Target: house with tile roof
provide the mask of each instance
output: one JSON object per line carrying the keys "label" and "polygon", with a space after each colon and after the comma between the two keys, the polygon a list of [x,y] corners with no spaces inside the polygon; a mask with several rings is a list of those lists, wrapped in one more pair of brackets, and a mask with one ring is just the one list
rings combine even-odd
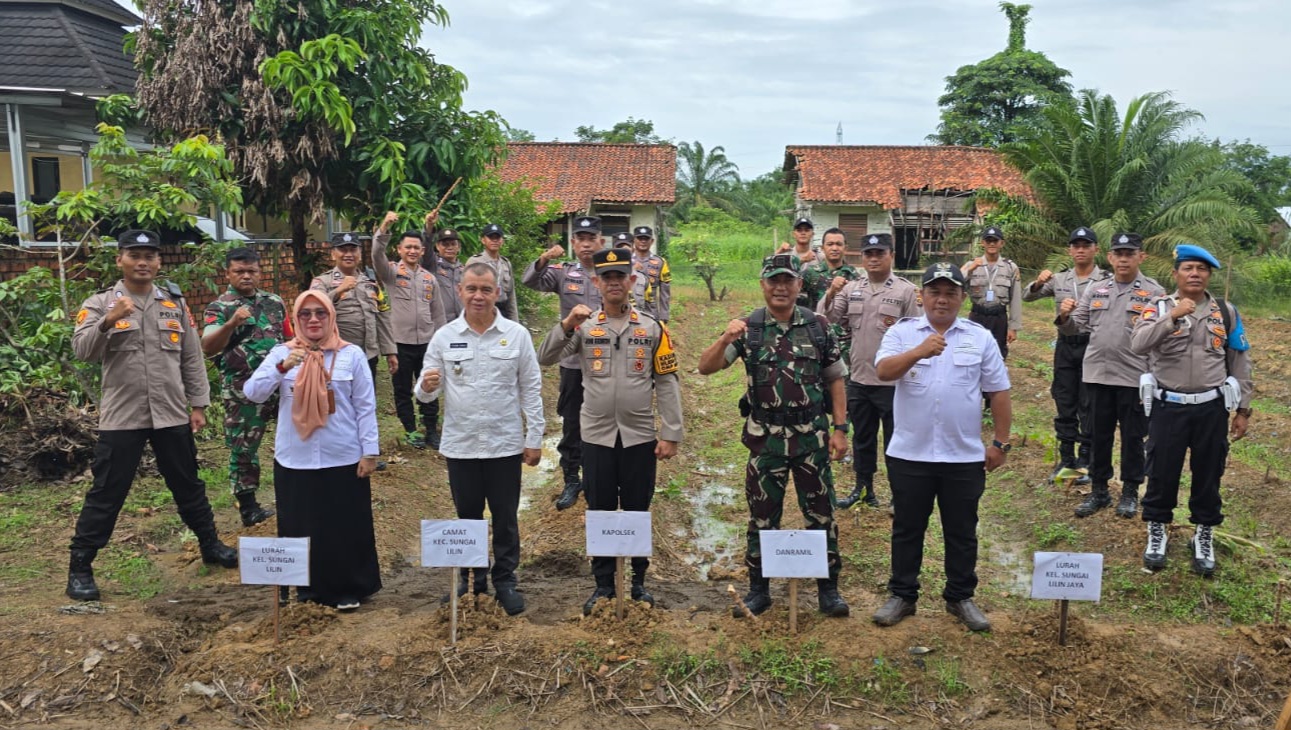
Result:
{"label": "house with tile roof", "polygon": [[547,231],[552,240],[569,241],[571,220],[576,216],[588,214],[601,217],[606,238],[642,225],[654,228],[660,241],[665,211],[675,201],[676,148],[668,144],[631,144],[532,142],[511,142],[499,170],[500,177],[507,182],[522,182],[534,190],[535,198],[541,201],[560,201],[560,216],[550,223]]}
{"label": "house with tile roof", "polygon": [[828,227],[842,228],[848,240],[848,261],[859,262],[860,241],[866,233],[892,233],[898,269],[915,269],[936,258],[956,258],[968,254],[946,243],[948,232],[980,221],[981,210],[971,200],[978,189],[997,188],[1014,195],[1030,196],[1030,190],[1021,173],[1007,164],[996,150],[959,146],[786,146],[783,168],[786,182],[795,188],[796,215],[812,218],[818,238]]}
{"label": "house with tile roof", "polygon": [[[28,216],[20,215],[24,201],[46,202],[62,189],[79,189],[94,177],[87,152],[97,140],[94,107],[98,99],[116,93],[133,93],[136,75],[132,60],[123,49],[126,28],[140,24],[141,19],[112,0],[0,0],[0,27],[5,28],[4,42],[0,44],[0,108],[3,112],[3,127],[0,131],[0,215],[16,223],[26,239],[32,234]],[[144,143],[142,138],[131,135],[132,142]]]}

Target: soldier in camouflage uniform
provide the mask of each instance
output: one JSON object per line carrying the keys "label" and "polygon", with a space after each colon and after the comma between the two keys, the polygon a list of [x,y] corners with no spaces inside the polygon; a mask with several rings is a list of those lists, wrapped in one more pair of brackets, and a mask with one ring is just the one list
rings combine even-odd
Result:
{"label": "soldier in camouflage uniform", "polygon": [[[845,262],[846,238],[839,228],[831,228],[824,233],[822,239],[822,251],[823,259],[815,263],[803,266],[802,275],[802,289],[798,298],[798,305],[815,310],[834,280],[841,278],[846,282],[854,281],[860,278],[860,272]],[[839,323],[831,322],[830,329],[839,342],[844,363],[850,362],[851,332]]]}
{"label": "soldier in camouflage uniform", "polygon": [[244,526],[253,526],[273,516],[274,512],[259,505],[255,495],[260,483],[259,449],[268,422],[277,409],[276,397],[265,403],[257,404],[246,399],[242,391],[243,385],[273,347],[292,336],[284,302],[277,295],[260,289],[259,255],[251,248],[235,248],[226,253],[226,273],[229,289],[205,309],[202,350],[208,357],[212,357],[221,375],[223,391],[225,441],[230,451],[229,466],[230,486],[238,504]]}
{"label": "soldier in camouflage uniform", "polygon": [[[818,580],[819,609],[828,616],[848,616],[849,608],[836,589],[840,566],[830,458],[841,460],[848,448],[844,378],[847,370],[838,345],[821,316],[795,305],[801,284],[799,258],[786,252],[764,258],[761,284],[767,306],[744,318],[732,320],[718,340],[700,355],[699,373],[713,374],[743,357],[748,375],[748,391],[740,407],[746,417],[742,441],[751,452],[746,471],[746,495],[750,510],[746,559],[750,577],[750,590],[743,602],[755,616],[770,608],[769,581],[762,576],[759,529],[779,529],[788,478],[791,472],[807,528],[826,530],[830,578]],[[826,392],[832,397],[832,407],[826,411]],[[829,435],[831,414],[834,431]]]}

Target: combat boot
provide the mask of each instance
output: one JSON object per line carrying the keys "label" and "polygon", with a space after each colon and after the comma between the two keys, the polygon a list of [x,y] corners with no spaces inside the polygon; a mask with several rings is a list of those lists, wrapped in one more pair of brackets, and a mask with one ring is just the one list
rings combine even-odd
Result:
{"label": "combat boot", "polygon": [[235,494],[239,507],[242,524],[246,527],[250,527],[265,521],[275,515],[275,511],[264,508],[259,504],[254,489]]}
{"label": "combat boot", "polygon": [[1087,498],[1076,507],[1074,513],[1076,517],[1081,518],[1090,516],[1111,505],[1112,501],[1106,483],[1094,483]]}
{"label": "combat boot", "polygon": [[872,508],[878,508],[880,504],[872,484],[867,484],[861,499],[863,503]]}
{"label": "combat boot", "polygon": [[1125,518],[1132,518],[1137,514],[1138,506],[1138,485],[1131,484],[1127,484],[1123,486],[1121,495],[1115,510],[1116,515]]}
{"label": "combat boot", "polygon": [[1166,524],[1158,522],[1148,522],[1148,542],[1143,556],[1144,566],[1148,569],[1154,571],[1162,569],[1166,566],[1166,557],[1168,542],[1168,532]]}
{"label": "combat boot", "polygon": [[566,472],[565,477],[565,483],[561,494],[556,502],[556,507],[558,511],[562,511],[571,507],[576,503],[579,495],[583,491],[583,486],[577,472]]}
{"label": "combat boot", "polygon": [[428,432],[425,441],[425,445],[436,451],[440,450],[442,438],[442,434],[439,428],[428,429]]}
{"label": "combat boot", "polygon": [[72,549],[70,557],[66,595],[73,600],[82,601],[100,601],[101,595],[95,581],[92,568],[92,562],[97,553],[96,550],[80,550]]}
{"label": "combat boot", "polygon": [[655,599],[644,587],[644,577],[638,577],[634,575],[631,586],[631,600],[644,602],[653,608],[655,604]]}
{"label": "combat boot", "polygon": [[202,561],[206,564],[213,565],[217,564],[227,568],[238,567],[238,555],[237,551],[220,541],[216,535],[212,534],[206,538],[199,538],[199,547]]}
{"label": "combat boot", "polygon": [[1082,445],[1081,449],[1081,453],[1074,462],[1074,468],[1083,473],[1075,480],[1074,485],[1082,487],[1091,484],[1092,480],[1089,473],[1089,457],[1087,448]]}
{"label": "combat boot", "polygon": [[1206,525],[1197,525],[1195,534],[1190,543],[1192,551],[1192,570],[1203,577],[1211,577],[1216,569],[1216,565],[1214,544],[1213,527]]}
{"label": "combat boot", "polygon": [[583,606],[582,611],[584,616],[590,616],[597,602],[603,599],[612,599],[616,597],[616,592],[613,586],[604,586],[598,585],[592,594]]}
{"label": "combat boot", "polygon": [[817,579],[818,591],[818,606],[821,613],[833,617],[847,617],[849,613],[849,606],[838,592],[837,579]]}
{"label": "combat boot", "polygon": [[[755,576],[751,574],[750,581],[750,588],[743,599],[743,603],[754,616],[762,614],[771,607],[772,601],[769,591],[769,580],[761,577],[760,572]],[[738,618],[745,618],[744,613],[737,607],[733,607],[733,617]]]}

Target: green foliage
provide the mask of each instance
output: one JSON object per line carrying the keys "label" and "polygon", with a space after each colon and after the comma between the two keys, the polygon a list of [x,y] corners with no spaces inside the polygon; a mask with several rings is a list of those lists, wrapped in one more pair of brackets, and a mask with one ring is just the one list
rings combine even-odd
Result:
{"label": "green foliage", "polygon": [[[342,94],[334,80],[342,69],[352,73],[359,62],[368,58],[356,42],[333,33],[321,39],[301,43],[300,52],[285,50],[261,64],[260,71],[268,88],[285,90],[291,94],[292,106],[303,119],[319,119],[332,129],[344,134],[345,144],[350,145],[356,130],[352,105]],[[393,165],[395,157],[386,157],[380,161]]]}
{"label": "green foliage", "polygon": [[1046,105],[1068,98],[1072,90],[1065,80],[1071,72],[1056,66],[1045,54],[1025,49],[1025,28],[1031,6],[1001,2],[1000,7],[1008,17],[1010,24],[1009,43],[1005,50],[976,64],[962,66],[946,80],[946,93],[937,99],[941,110],[941,122],[936,133],[928,137],[929,141],[940,144],[994,147],[1025,137]]}
{"label": "green foliage", "polygon": [[600,130],[590,125],[577,127],[575,133],[579,142],[590,143],[643,144],[656,144],[666,142],[655,133],[653,121],[644,119],[638,120],[630,116],[626,121],[618,122],[611,128],[607,130]]}
{"label": "green foliage", "polygon": [[955,698],[968,692],[971,688],[963,678],[960,660],[950,658],[934,658],[927,663],[942,695],[948,698]]}
{"label": "green foliage", "polygon": [[677,151],[678,162],[677,177],[677,199],[687,207],[692,206],[701,207],[708,206],[734,210],[736,206],[732,201],[732,194],[738,187],[740,182],[737,166],[728,160],[723,147],[719,145],[706,151],[701,142],[681,142]]}
{"label": "green foliage", "polygon": [[863,681],[862,690],[865,695],[886,706],[903,706],[909,703],[912,698],[912,693],[899,667],[892,661],[879,654],[873,661],[867,678]]}
{"label": "green foliage", "polygon": [[1078,547],[1081,543],[1082,534],[1069,524],[1065,522],[1053,522],[1045,525],[1037,524],[1033,525],[1033,530],[1037,546],[1042,549],[1048,549],[1063,545]]}
{"label": "green foliage", "polygon": [[711,672],[723,667],[712,650],[699,654],[690,653],[671,639],[664,637],[651,652],[651,662],[662,679],[675,684],[684,683],[696,675]]}
{"label": "green foliage", "polygon": [[757,646],[742,646],[737,654],[742,663],[771,680],[784,691],[791,693],[813,688],[837,686],[841,678],[834,659],[824,654],[818,641],[809,641],[794,649],[790,649],[785,642],[778,640],[768,640]]}
{"label": "green foliage", "polygon": [[528,130],[514,127],[507,125],[505,134],[508,142],[535,142],[535,134]]}
{"label": "green foliage", "polygon": [[72,322],[63,306],[56,277],[45,267],[35,267],[17,277],[0,283],[0,360],[6,364],[0,371],[0,399],[23,401],[38,386],[59,392],[81,394],[81,379],[90,380],[93,370],[73,357],[71,347]]}
{"label": "green foliage", "polygon": [[1260,222],[1268,223],[1278,219],[1276,208],[1291,205],[1291,156],[1271,155],[1266,147],[1246,141],[1242,142],[1234,141],[1222,144],[1217,140],[1211,144],[1221,150],[1224,156],[1224,166],[1244,176],[1252,187],[1238,198],[1240,202],[1254,209]]}

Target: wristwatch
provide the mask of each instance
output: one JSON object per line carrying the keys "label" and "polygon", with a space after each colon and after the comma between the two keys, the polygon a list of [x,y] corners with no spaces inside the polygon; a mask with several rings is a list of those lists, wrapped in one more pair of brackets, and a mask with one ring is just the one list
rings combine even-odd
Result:
{"label": "wristwatch", "polygon": [[991,445],[1000,450],[1006,454],[1010,452],[1012,447],[1011,443],[1006,442],[1002,442],[998,440],[993,440]]}
{"label": "wristwatch", "polygon": [[834,424],[833,429],[837,432],[849,433],[850,426],[847,422],[842,424]]}

